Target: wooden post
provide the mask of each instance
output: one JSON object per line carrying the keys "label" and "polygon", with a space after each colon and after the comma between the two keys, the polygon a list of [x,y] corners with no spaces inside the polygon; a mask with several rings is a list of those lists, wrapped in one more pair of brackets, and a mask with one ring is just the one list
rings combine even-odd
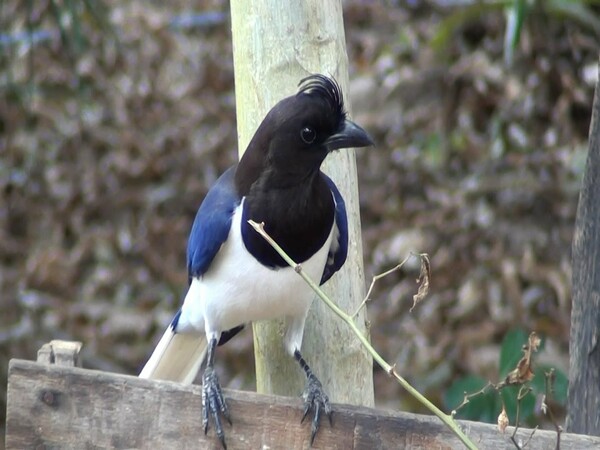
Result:
{"label": "wooden post", "polygon": [[[279,100],[296,92],[298,82],[309,74],[318,73],[335,76],[345,92],[346,105],[350,111],[350,101],[346,90],[348,83],[347,62],[341,0],[311,0],[287,2],[276,0],[231,0],[232,30],[233,39],[238,132],[240,153],[244,151],[251,137],[268,110]],[[372,361],[344,324],[316,298],[311,309],[305,330],[303,345],[303,354],[321,381],[333,401],[364,405],[373,405]],[[364,291],[364,280],[355,158],[353,150],[343,150],[327,157],[324,169],[335,181],[345,199],[348,211],[350,231],[349,257],[343,269],[327,283],[326,290],[343,310],[354,311],[361,302]],[[282,343],[282,322],[254,324],[254,336],[258,392],[286,395],[300,395],[304,385],[303,375],[291,357],[285,353]],[[363,311],[357,318],[366,334],[365,315]]]}
{"label": "wooden post", "polygon": [[570,367],[569,378],[567,431],[600,436],[600,83],[597,80],[589,136],[589,147],[584,178],[579,200],[572,248],[573,268],[572,284],[573,290],[570,343]]}

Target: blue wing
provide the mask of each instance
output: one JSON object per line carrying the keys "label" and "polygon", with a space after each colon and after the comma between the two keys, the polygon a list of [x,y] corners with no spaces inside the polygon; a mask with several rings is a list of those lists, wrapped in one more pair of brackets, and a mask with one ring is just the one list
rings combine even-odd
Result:
{"label": "blue wing", "polygon": [[201,205],[196,215],[188,241],[187,256],[188,275],[190,278],[200,276],[206,272],[221,246],[227,239],[231,226],[234,210],[240,203],[241,199],[237,193],[234,184],[235,166],[226,171],[217,181],[209,191]]}
{"label": "blue wing", "polygon": [[321,285],[328,281],[331,276],[341,268],[347,258],[348,248],[348,224],[345,203],[335,183],[327,176],[323,174],[326,181],[333,194],[335,202],[335,219],[334,224],[337,228],[338,232],[338,236],[331,244],[326,265],[324,269],[320,283]]}

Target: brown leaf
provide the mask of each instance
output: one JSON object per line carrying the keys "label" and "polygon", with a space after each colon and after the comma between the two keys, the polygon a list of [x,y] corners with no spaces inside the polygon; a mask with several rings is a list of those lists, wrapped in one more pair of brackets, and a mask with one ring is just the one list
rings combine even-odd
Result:
{"label": "brown leaf", "polygon": [[413,295],[413,304],[410,309],[410,313],[414,309],[419,302],[420,302],[428,295],[429,291],[431,275],[431,269],[429,257],[427,253],[420,253],[419,256],[421,261],[420,274],[416,281],[419,285],[417,294]]}
{"label": "brown leaf", "polygon": [[541,339],[537,336],[535,332],[532,332],[529,337],[528,341],[529,345],[528,346],[530,350],[530,352],[537,352],[541,343]]}
{"label": "brown leaf", "polygon": [[509,424],[509,420],[504,406],[503,405],[501,413],[499,415],[497,420],[498,428],[500,432],[504,433],[506,429]]}
{"label": "brown leaf", "polygon": [[504,381],[499,384],[499,388],[505,385],[512,385],[517,384],[521,385],[533,379],[534,373],[532,366],[532,354],[537,351],[542,340],[537,336],[535,332],[531,332],[528,339],[528,343],[522,347],[523,356],[517,364],[516,368],[509,372]]}

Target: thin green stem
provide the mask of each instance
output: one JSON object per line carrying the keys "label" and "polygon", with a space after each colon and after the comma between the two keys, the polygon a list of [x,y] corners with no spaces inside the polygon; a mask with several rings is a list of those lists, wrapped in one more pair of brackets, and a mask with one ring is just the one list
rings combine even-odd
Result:
{"label": "thin green stem", "polygon": [[446,414],[438,408],[414,388],[402,377],[396,372],[395,367],[386,362],[384,358],[373,348],[369,341],[356,325],[352,315],[351,316],[338,307],[303,270],[301,264],[297,264],[293,259],[288,256],[285,252],[265,231],[263,222],[259,224],[249,219],[248,223],[277,251],[277,252],[305,281],[317,295],[335,314],[348,324],[363,345],[376,362],[379,365],[391,376],[395,377],[401,386],[435,415],[446,425],[450,428],[466,447],[472,450],[476,450],[477,447],[461,429],[459,425],[451,415]]}

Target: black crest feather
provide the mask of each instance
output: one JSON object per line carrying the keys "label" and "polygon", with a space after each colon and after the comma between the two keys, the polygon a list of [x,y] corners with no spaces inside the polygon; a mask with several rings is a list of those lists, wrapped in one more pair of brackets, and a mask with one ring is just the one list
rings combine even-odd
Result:
{"label": "black crest feather", "polygon": [[314,74],[302,79],[299,83],[299,90],[297,95],[312,95],[317,96],[323,99],[328,103],[332,113],[338,116],[342,121],[346,116],[342,92],[340,87],[336,80],[320,74]]}

